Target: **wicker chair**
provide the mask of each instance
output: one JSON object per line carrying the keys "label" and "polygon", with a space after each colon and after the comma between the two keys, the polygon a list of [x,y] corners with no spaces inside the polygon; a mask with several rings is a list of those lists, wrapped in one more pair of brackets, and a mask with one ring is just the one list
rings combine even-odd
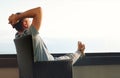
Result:
{"label": "wicker chair", "polygon": [[14,41],[17,53],[17,57],[19,72],[19,78],[72,78],[72,61],[70,60],[53,61],[46,61],[34,62],[33,55],[32,37],[31,35],[27,35],[29,36],[25,36],[17,39],[14,39]]}

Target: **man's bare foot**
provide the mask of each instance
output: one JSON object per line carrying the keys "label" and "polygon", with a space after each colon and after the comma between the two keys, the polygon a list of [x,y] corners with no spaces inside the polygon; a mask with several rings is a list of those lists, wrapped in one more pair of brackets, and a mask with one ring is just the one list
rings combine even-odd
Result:
{"label": "man's bare foot", "polygon": [[84,50],[85,50],[85,46],[86,45],[82,44],[82,42],[78,41],[78,51],[80,51],[82,55],[85,55]]}

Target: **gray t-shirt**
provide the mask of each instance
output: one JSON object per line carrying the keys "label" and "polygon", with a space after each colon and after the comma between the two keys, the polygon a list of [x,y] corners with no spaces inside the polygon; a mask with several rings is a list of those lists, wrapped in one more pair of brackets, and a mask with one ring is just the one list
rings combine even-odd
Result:
{"label": "gray t-shirt", "polygon": [[15,36],[15,38],[17,38],[22,37],[28,35],[32,35],[33,44],[34,56],[34,62],[41,61],[47,61],[54,60],[54,57],[49,53],[47,48],[45,44],[39,35],[39,33],[35,28],[34,26],[30,26],[30,28],[25,30],[24,31],[24,32],[20,34],[18,32]]}

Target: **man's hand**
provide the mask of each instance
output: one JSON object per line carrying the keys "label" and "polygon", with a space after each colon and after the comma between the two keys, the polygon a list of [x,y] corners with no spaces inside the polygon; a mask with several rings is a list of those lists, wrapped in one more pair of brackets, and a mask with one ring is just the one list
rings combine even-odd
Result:
{"label": "man's hand", "polygon": [[84,55],[85,45],[83,44],[79,41],[78,42],[78,51],[80,51],[82,55]]}
{"label": "man's hand", "polygon": [[8,19],[10,25],[11,24],[12,26],[17,23],[18,19],[17,21],[17,15],[15,14],[11,14],[13,15],[10,15]]}

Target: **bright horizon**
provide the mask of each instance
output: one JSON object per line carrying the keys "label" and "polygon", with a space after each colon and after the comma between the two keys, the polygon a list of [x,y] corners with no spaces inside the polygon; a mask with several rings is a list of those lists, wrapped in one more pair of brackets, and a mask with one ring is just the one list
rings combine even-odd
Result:
{"label": "bright horizon", "polygon": [[[0,54],[6,52],[9,54],[9,51],[13,51],[15,54],[15,50],[13,42],[15,32],[8,23],[8,18],[10,14],[18,12],[23,12],[29,9],[37,7],[42,7],[43,16],[42,21],[42,23],[40,31],[39,31],[41,36],[44,40],[48,47],[51,52],[73,52],[76,50],[77,46],[77,41],[81,41],[86,44],[86,48],[85,52],[120,52],[120,47],[119,49],[120,43],[120,35],[119,37],[120,30],[119,32],[120,26],[120,1],[116,0],[68,0],[42,0],[29,0],[29,2],[24,0],[15,0],[9,1],[10,0],[5,0],[1,2],[1,14],[0,19],[1,23],[1,27],[0,32],[1,30],[0,37],[1,35],[0,42]],[[58,47],[55,46],[57,45]]]}

